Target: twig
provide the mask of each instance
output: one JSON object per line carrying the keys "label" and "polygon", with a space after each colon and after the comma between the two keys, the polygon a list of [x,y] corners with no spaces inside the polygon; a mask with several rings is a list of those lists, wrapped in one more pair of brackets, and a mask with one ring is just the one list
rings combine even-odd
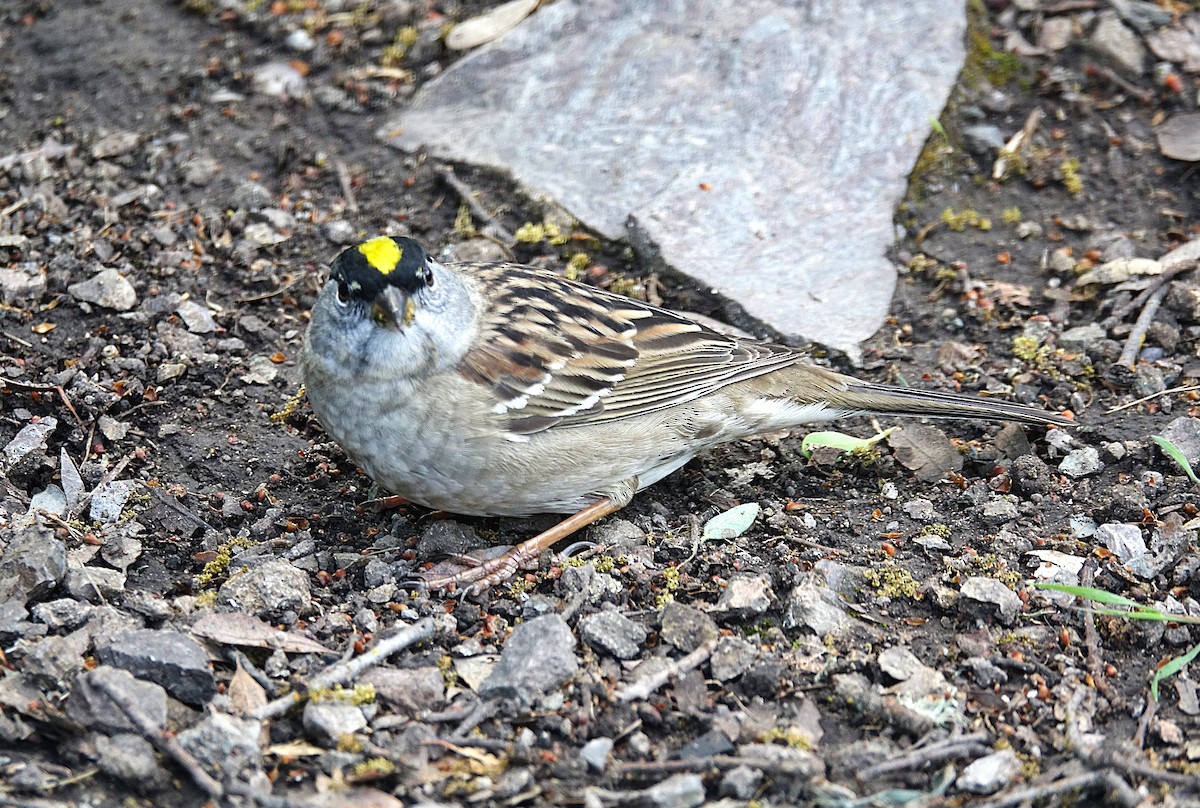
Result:
{"label": "twig", "polygon": [[343,195],[346,200],[348,210],[353,213],[357,213],[359,209],[352,186],[352,179],[347,167],[343,161],[335,161],[335,169]]}
{"label": "twig", "polygon": [[[363,654],[345,662],[336,663],[313,677],[307,685],[307,690],[331,687],[354,678],[367,668],[382,662],[389,656],[409,646],[433,638],[438,623],[432,617],[423,619],[382,640]],[[270,702],[253,713],[252,718],[267,719],[280,716],[301,700],[302,694],[297,690]]]}
{"label": "twig", "polygon": [[271,298],[284,293],[298,285],[305,279],[302,275],[287,283],[271,291],[239,299],[237,302],[239,305],[248,303],[257,302]]}
{"label": "twig", "polygon": [[859,772],[856,775],[860,782],[868,781],[877,777],[899,771],[919,769],[925,765],[956,757],[981,756],[992,751],[986,744],[990,739],[987,733],[978,732],[971,734],[948,738],[912,750],[902,755],[884,761]]}
{"label": "twig", "polygon": [[1115,310],[1099,324],[1107,331],[1123,320],[1128,314],[1144,305],[1156,291],[1179,275],[1195,267],[1197,261],[1185,259],[1177,263],[1168,265],[1166,261],[1170,254],[1159,261],[1164,264],[1164,270],[1149,286],[1128,302]]}
{"label": "twig", "polygon": [[17,380],[6,377],[0,377],[0,387],[14,387],[27,390],[41,392],[56,392],[60,397],[64,405],[72,415],[81,429],[85,425],[73,406],[62,386],[30,383]]}
{"label": "twig", "polygon": [[797,774],[809,776],[812,765],[804,761],[784,758],[778,759],[753,756],[714,755],[689,758],[662,760],[614,762],[613,769],[617,776],[654,775],[693,771],[701,771],[713,768],[720,769],[728,769],[745,766],[777,774]]}
{"label": "twig", "polygon": [[203,529],[216,532],[214,528],[192,511],[176,502],[173,496],[164,491],[160,487],[145,486],[159,502],[181,516],[191,521],[199,527]]}
{"label": "twig", "polygon": [[1154,399],[1161,396],[1179,393],[1191,392],[1200,390],[1200,385],[1187,385],[1166,389],[1140,398],[1125,404],[1117,406],[1105,411],[1104,415],[1110,415],[1125,410]]}
{"label": "twig", "polygon": [[979,808],[1008,808],[1032,803],[1038,800],[1063,794],[1074,791],[1088,791],[1102,788],[1115,792],[1118,797],[1118,804],[1132,808],[1139,803],[1136,793],[1118,777],[1110,772],[1093,771],[1085,774],[1063,778],[1047,785],[1032,787],[1013,792],[999,799],[985,803]]}
{"label": "twig", "polygon": [[1200,777],[1186,773],[1156,769],[1142,759],[1129,754],[1108,753],[1102,756],[1094,755],[1086,762],[1094,768],[1106,766],[1116,770],[1169,784],[1191,792],[1200,792]]}
{"label": "twig", "polygon": [[507,246],[515,243],[515,237],[476,200],[473,190],[457,177],[452,167],[448,165],[441,164],[434,166],[434,170],[442,180],[452,188],[468,206],[473,216],[484,223],[484,232],[489,233],[499,239]]}
{"label": "twig", "polygon": [[1094,65],[1095,73],[1106,79],[1134,97],[1142,104],[1149,104],[1154,98],[1154,94],[1150,91],[1139,87],[1126,80],[1110,68],[1104,65]]}
{"label": "twig", "polygon": [[1145,305],[1126,340],[1124,347],[1117,363],[1118,364],[1130,369],[1134,368],[1138,352],[1144,340],[1146,333],[1165,297],[1169,287],[1164,284],[1157,289],[1147,300]]}
{"label": "twig", "polygon": [[122,711],[138,732],[161,752],[176,761],[189,775],[196,784],[200,788],[212,799],[219,801],[224,795],[225,791],[222,785],[206,771],[198,760],[172,737],[168,737],[158,728],[152,725],[137,705],[132,702],[126,694],[113,687],[104,679],[96,679],[92,683],[110,699],[112,703]]}
{"label": "twig", "polygon": [[89,492],[83,495],[67,515],[67,520],[71,520],[80,513],[94,495],[95,491],[100,489],[112,482],[119,476],[136,456],[136,452],[130,452],[114,465]]}
{"label": "twig", "polygon": [[716,639],[711,639],[658,673],[638,680],[618,691],[615,697],[618,702],[627,702],[646,698],[665,684],[673,677],[680,676],[697,667],[709,658],[716,646]]}
{"label": "twig", "polygon": [[1132,745],[1139,750],[1144,748],[1146,735],[1151,724],[1157,713],[1158,703],[1148,691],[1145,696],[1145,708],[1139,721],[1137,729],[1131,741]]}
{"label": "twig", "polygon": [[[1104,661],[1100,647],[1100,642],[1095,623],[1093,609],[1084,607],[1082,616],[1084,631],[1084,642],[1087,655],[1087,666],[1097,690],[1115,707],[1118,699],[1104,671]],[[1088,559],[1083,566],[1080,577],[1080,586],[1092,587],[1097,566],[1094,559]]]}

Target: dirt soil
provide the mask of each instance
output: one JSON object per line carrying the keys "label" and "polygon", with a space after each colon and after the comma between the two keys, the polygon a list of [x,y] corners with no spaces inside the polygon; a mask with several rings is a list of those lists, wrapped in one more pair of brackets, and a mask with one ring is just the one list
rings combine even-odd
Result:
{"label": "dirt soil", "polygon": [[[998,394],[1075,415],[1070,432],[944,421],[940,433],[906,426],[920,461],[886,441],[864,455],[802,454],[799,435],[740,442],[703,455],[589,534],[599,544],[577,560],[547,559],[512,585],[458,600],[403,585],[439,553],[526,539],[549,520],[473,519],[372,505],[371,482],[328,440],[296,393],[302,331],[329,261],[343,247],[381,231],[415,236],[434,251],[454,244],[462,257],[499,254],[432,160],[383,147],[372,132],[455,57],[440,44],[444,24],[477,15],[489,3],[14,0],[0,8],[0,361],[0,446],[6,446],[1,511],[0,805],[627,805],[843,805],[929,805],[1188,804],[1200,788],[1200,700],[1185,669],[1149,693],[1154,671],[1198,642],[1188,623],[1084,617],[1072,601],[1033,587],[1036,575],[1091,586],[1197,619],[1196,485],[1149,440],[1166,430],[1193,461],[1200,460],[1194,390],[1199,375],[1200,289],[1184,267],[1165,286],[1155,274],[1088,282],[1085,273],[1119,257],[1157,258],[1200,235],[1196,165],[1161,157],[1154,133],[1168,115],[1195,112],[1198,78],[1168,63],[1134,76],[1084,44],[1106,3],[1061,3],[1033,14],[995,2],[974,21],[970,65],[897,215],[899,283],[889,323],[863,348],[866,379]],[[120,662],[112,640],[133,629],[202,642],[219,694],[180,699],[173,672],[138,675],[171,693],[163,723],[129,717],[154,700],[113,696],[92,674]],[[588,252],[585,280],[727,320],[737,308],[640,263],[630,250],[581,232],[564,245],[543,240],[510,245],[517,259],[563,270],[574,253]],[[314,687],[312,703],[228,730],[265,698],[313,685],[316,673],[427,617],[435,628],[338,690]],[[512,231],[549,214],[500,176],[459,166],[482,207]],[[1076,26],[1065,48],[1029,55],[1003,50],[1012,33],[1033,42],[1055,17]],[[744,502],[762,506],[755,524],[735,538],[701,538],[709,519]],[[1039,114],[1000,177],[975,125],[1013,135]],[[30,500],[55,485],[68,504],[30,526]],[[1125,343],[1153,290],[1162,304],[1123,364]],[[267,620],[252,630],[210,620],[241,611]],[[640,696],[626,690],[657,670],[672,674]],[[1175,2],[1160,25],[1181,27],[1187,4]],[[877,426],[859,418],[839,428],[865,437]],[[45,546],[65,550],[65,564],[35,557]],[[510,684],[489,689],[485,675],[502,668]],[[311,707],[325,699],[342,724]]]}

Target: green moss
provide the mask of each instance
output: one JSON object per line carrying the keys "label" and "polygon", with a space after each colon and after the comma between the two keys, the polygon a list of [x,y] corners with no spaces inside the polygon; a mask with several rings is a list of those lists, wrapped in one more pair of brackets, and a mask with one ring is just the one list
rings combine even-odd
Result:
{"label": "green moss", "polygon": [[974,227],[982,231],[989,231],[992,226],[990,219],[982,216],[976,211],[972,209],[967,209],[956,213],[953,209],[948,207],[943,212],[940,218],[952,231],[961,232],[968,227]]}
{"label": "green moss", "polygon": [[1081,165],[1080,161],[1076,158],[1066,158],[1059,164],[1059,172],[1062,178],[1062,182],[1067,191],[1073,195],[1079,195],[1083,189],[1083,181],[1080,173]]}
{"label": "green moss", "polygon": [[938,266],[938,261],[922,253],[918,253],[908,262],[908,269],[912,272],[916,273],[923,272],[931,268]]}
{"label": "green moss", "polygon": [[569,239],[569,235],[563,233],[561,228],[556,223],[544,220],[541,224],[528,222],[519,227],[514,235],[517,241],[524,243],[538,243],[542,241],[547,241],[552,245],[558,245],[565,244]]}
{"label": "green moss", "polygon": [[236,536],[220,546],[216,552],[216,558],[207,563],[195,579],[196,585],[202,588],[206,587],[227,572],[234,557],[234,550],[254,547],[256,543],[247,537]]}
{"label": "green moss", "polygon": [[656,597],[656,608],[664,608],[666,604],[674,600],[674,596],[680,584],[680,571],[675,567],[668,567],[663,570],[662,576],[663,580],[663,585]]}
{"label": "green moss", "polygon": [[765,744],[781,744],[793,749],[808,750],[813,749],[811,738],[797,727],[775,727],[762,734],[759,741]]}
{"label": "green moss", "polygon": [[587,253],[582,252],[573,254],[566,265],[565,276],[570,280],[578,280],[583,270],[589,266],[591,261],[590,257]]}
{"label": "green moss", "polygon": [[369,684],[359,684],[350,689],[345,688],[340,685],[328,688],[321,688],[310,690],[307,698],[314,703],[327,702],[345,702],[356,706],[360,706],[374,702],[377,696],[374,686]]}
{"label": "green moss", "polygon": [[456,234],[466,239],[474,238],[477,233],[473,220],[470,208],[466,203],[462,203],[458,210],[453,227]]}
{"label": "green moss", "polygon": [[931,523],[922,527],[918,534],[918,537],[935,536],[948,540],[951,534],[951,530],[949,526],[943,523]]}
{"label": "green moss", "polygon": [[1028,336],[1018,336],[1013,338],[1012,343],[1012,351],[1015,356],[1023,361],[1036,363],[1040,361],[1044,358],[1046,352],[1046,348],[1040,344],[1039,340],[1034,337]]}
{"label": "green moss", "polygon": [[1002,221],[1009,224],[1015,224],[1022,221],[1022,213],[1019,207],[1012,206],[1004,209],[1001,214]]}
{"label": "green moss", "polygon": [[920,585],[908,571],[889,562],[883,566],[866,570],[864,576],[868,583],[880,596],[890,598],[904,597],[920,601]]}
{"label": "green moss", "polygon": [[397,772],[397,765],[384,757],[372,757],[357,763],[352,770],[354,777],[359,780],[373,780],[392,775]]}

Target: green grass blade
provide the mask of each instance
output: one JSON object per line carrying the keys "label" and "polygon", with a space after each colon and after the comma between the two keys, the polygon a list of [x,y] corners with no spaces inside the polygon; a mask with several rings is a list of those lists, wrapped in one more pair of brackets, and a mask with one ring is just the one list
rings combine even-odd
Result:
{"label": "green grass blade", "polygon": [[1066,593],[1089,601],[1111,605],[1126,606],[1135,609],[1142,609],[1142,604],[1120,595],[1096,588],[1074,585],[1069,585],[1039,582],[1034,584],[1035,588]]}
{"label": "green grass blade", "polygon": [[1200,484],[1200,480],[1193,470],[1190,463],[1181,450],[1165,437],[1157,435],[1152,435],[1151,440],[1160,447],[1163,452],[1178,465],[1182,468],[1189,478],[1193,483]]}
{"label": "green grass blade", "polygon": [[1153,697],[1157,702],[1158,696],[1158,685],[1160,681],[1183,670],[1200,652],[1200,643],[1190,649],[1186,654],[1173,658],[1156,671],[1151,681],[1151,692]]}

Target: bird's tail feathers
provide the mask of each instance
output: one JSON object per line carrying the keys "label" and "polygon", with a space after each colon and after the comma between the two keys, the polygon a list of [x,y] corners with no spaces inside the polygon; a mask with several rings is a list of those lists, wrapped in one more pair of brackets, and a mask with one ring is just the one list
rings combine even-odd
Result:
{"label": "bird's tail feathers", "polygon": [[973,395],[966,395],[941,391],[860,383],[839,391],[836,401],[829,402],[837,406],[860,412],[928,417],[1005,420],[1029,424],[1072,426],[1076,423],[1057,414],[1029,406]]}

